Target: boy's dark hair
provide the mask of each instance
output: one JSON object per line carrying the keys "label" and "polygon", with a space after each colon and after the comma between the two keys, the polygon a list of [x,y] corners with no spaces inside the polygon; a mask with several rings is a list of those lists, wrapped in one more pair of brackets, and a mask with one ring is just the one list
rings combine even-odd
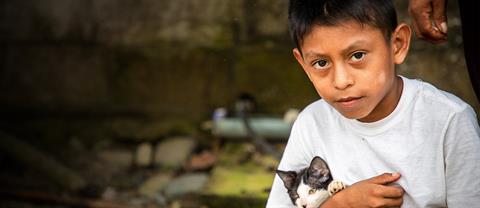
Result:
{"label": "boy's dark hair", "polygon": [[290,34],[298,49],[300,49],[304,36],[309,33],[313,26],[317,25],[324,26],[334,26],[350,20],[356,21],[362,25],[368,25],[381,29],[387,41],[390,40],[390,36],[397,26],[397,18],[393,0],[290,0],[288,15],[289,23],[289,28]]}

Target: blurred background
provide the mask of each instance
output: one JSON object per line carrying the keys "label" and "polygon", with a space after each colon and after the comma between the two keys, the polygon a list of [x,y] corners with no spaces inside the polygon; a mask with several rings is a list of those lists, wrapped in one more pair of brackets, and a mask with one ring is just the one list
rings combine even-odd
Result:
{"label": "blurred background", "polygon": [[[319,98],[310,82],[292,56],[293,43],[289,39],[287,28],[287,11],[288,1],[284,0],[81,0],[0,0],[0,207],[250,207],[264,207],[276,166],[288,136],[289,127],[297,112]],[[448,1],[449,40],[447,44],[433,45],[414,38],[406,63],[397,67],[398,74],[431,82],[439,88],[454,93],[474,107],[478,113],[479,107],[469,81],[464,59],[460,23],[456,1]],[[400,21],[411,23],[407,13],[407,1],[395,0]],[[240,109],[247,109],[252,119],[251,128],[245,128]]]}

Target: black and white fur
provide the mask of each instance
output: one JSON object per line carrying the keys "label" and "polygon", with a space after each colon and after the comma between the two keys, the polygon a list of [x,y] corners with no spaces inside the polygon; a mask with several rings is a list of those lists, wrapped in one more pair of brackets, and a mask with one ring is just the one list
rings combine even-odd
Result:
{"label": "black and white fur", "polygon": [[276,172],[282,180],[294,205],[295,205],[299,208],[317,208],[330,196],[344,189],[346,186],[342,181],[333,180],[330,170],[326,162],[320,157],[317,156],[312,159],[310,166],[301,170],[298,172],[277,170]]}

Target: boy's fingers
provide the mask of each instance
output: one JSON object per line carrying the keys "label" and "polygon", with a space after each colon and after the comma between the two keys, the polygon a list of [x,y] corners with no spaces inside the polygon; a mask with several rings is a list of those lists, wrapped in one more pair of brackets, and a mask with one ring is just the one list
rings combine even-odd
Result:
{"label": "boy's fingers", "polygon": [[398,197],[400,198],[387,198],[383,199],[385,200],[385,206],[383,207],[400,207],[403,203],[403,197]]}
{"label": "boy's fingers", "polygon": [[404,192],[402,188],[398,186],[379,186],[377,190],[378,190],[378,192],[381,197],[390,198],[400,198],[403,196]]}
{"label": "boy's fingers", "polygon": [[403,197],[389,197],[381,196],[377,196],[372,198],[367,199],[367,204],[368,202],[369,207],[399,207],[402,205],[403,201]]}
{"label": "boy's fingers", "polygon": [[396,181],[400,178],[400,174],[398,173],[385,173],[378,176],[372,178],[368,180],[373,183],[382,185],[390,183]]}

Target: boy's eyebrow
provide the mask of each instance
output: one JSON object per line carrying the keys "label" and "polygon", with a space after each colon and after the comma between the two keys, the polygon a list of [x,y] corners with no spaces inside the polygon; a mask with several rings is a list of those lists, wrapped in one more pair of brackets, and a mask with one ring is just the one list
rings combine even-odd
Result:
{"label": "boy's eyebrow", "polygon": [[354,49],[367,44],[367,41],[363,40],[365,39],[360,39],[358,40],[357,40],[351,44],[346,48],[342,50],[342,54],[346,54],[353,50]]}
{"label": "boy's eyebrow", "polygon": [[[342,50],[341,51],[342,54],[346,54],[353,50],[354,49],[364,45],[367,44],[367,41],[360,39],[355,41],[346,48]],[[308,57],[326,57],[327,55],[320,53],[318,53],[313,51],[309,51],[305,53],[304,59],[306,59]]]}
{"label": "boy's eyebrow", "polygon": [[317,53],[313,51],[308,51],[310,52],[306,52],[304,56],[304,59],[308,57],[318,57],[325,56],[325,55],[318,53]]}
{"label": "boy's eyebrow", "polygon": [[321,57],[328,57],[327,55],[320,53],[318,53],[314,51],[310,51],[306,52],[303,56],[303,60],[306,61],[310,58],[315,59]]}

